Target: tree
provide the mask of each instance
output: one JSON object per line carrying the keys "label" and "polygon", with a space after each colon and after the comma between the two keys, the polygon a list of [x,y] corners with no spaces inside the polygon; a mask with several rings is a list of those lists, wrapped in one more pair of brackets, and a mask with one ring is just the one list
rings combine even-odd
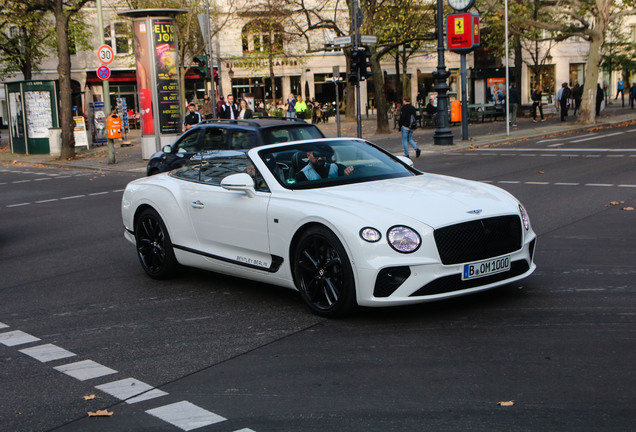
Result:
{"label": "tree", "polygon": [[45,56],[49,41],[54,40],[54,33],[45,16],[45,12],[39,11],[28,13],[26,3],[18,1],[5,1],[0,7],[0,60],[3,66],[2,75],[11,75],[21,72],[25,80],[31,80],[33,71],[37,69],[37,65]]}
{"label": "tree", "polygon": [[55,21],[55,32],[57,43],[58,63],[58,72],[60,88],[60,124],[62,131],[62,146],[60,158],[65,159],[75,158],[75,145],[74,134],[75,122],[73,118],[72,103],[71,74],[71,59],[69,39],[69,23],[72,16],[78,13],[89,0],[31,0],[28,4],[26,13],[33,13],[39,11],[47,11],[53,14]]}

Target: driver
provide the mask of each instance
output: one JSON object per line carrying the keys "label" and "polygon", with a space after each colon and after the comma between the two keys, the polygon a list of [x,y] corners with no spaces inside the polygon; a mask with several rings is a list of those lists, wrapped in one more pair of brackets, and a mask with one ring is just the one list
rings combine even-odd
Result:
{"label": "driver", "polygon": [[307,155],[309,163],[297,174],[296,181],[301,181],[316,180],[330,178],[334,178],[340,176],[349,176],[354,170],[353,166],[344,167],[344,165],[336,163],[327,163],[327,154],[325,151],[317,150],[307,151]]}

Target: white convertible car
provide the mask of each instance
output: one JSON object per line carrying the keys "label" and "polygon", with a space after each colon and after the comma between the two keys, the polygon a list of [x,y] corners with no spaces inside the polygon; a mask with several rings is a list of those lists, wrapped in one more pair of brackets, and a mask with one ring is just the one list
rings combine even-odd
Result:
{"label": "white convertible car", "polygon": [[135,245],[142,268],[152,278],[161,279],[173,276],[181,266],[189,266],[287,287],[299,291],[303,300],[314,313],[328,317],[345,316],[360,306],[401,305],[442,299],[486,290],[527,277],[536,269],[533,260],[536,238],[524,207],[508,192],[488,184],[421,172],[413,168],[407,158],[396,157],[362,139],[321,139],[261,146],[245,151],[203,151],[194,156],[185,166],[172,172],[133,181],[126,187],[122,203],[122,214],[126,238]]}

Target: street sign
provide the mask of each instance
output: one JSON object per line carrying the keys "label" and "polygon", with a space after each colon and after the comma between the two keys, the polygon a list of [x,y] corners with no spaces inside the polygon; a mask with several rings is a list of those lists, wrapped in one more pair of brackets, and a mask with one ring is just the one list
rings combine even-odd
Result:
{"label": "street sign", "polygon": [[473,50],[475,37],[474,38],[473,17],[472,13],[463,13],[459,14],[452,14],[447,16],[447,41],[449,50],[458,53],[467,53]]}
{"label": "street sign", "polygon": [[361,35],[360,38],[361,44],[377,44],[377,37],[372,35]]}
{"label": "street sign", "polygon": [[352,43],[351,41],[352,41],[351,35],[347,35],[349,36],[335,37],[333,40],[333,44],[336,45],[342,45],[340,46],[348,45]]}
{"label": "street sign", "polygon": [[104,80],[108,80],[110,77],[111,73],[110,69],[107,66],[103,65],[97,69],[97,75],[99,79]]}
{"label": "street sign", "polygon": [[111,63],[114,59],[114,53],[112,48],[108,45],[103,45],[98,48],[97,54],[99,59],[101,63],[107,65]]}

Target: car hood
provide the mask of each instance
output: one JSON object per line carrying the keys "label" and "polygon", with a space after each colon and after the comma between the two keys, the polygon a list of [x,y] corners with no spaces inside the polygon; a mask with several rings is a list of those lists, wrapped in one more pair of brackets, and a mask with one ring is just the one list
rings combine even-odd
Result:
{"label": "car hood", "polygon": [[475,219],[519,212],[518,203],[508,192],[492,185],[446,176],[425,174],[419,176],[354,184],[311,190],[312,200],[321,200],[325,204],[330,203],[341,208],[358,209],[370,216],[379,208],[395,214],[397,218],[410,217],[434,228]]}

